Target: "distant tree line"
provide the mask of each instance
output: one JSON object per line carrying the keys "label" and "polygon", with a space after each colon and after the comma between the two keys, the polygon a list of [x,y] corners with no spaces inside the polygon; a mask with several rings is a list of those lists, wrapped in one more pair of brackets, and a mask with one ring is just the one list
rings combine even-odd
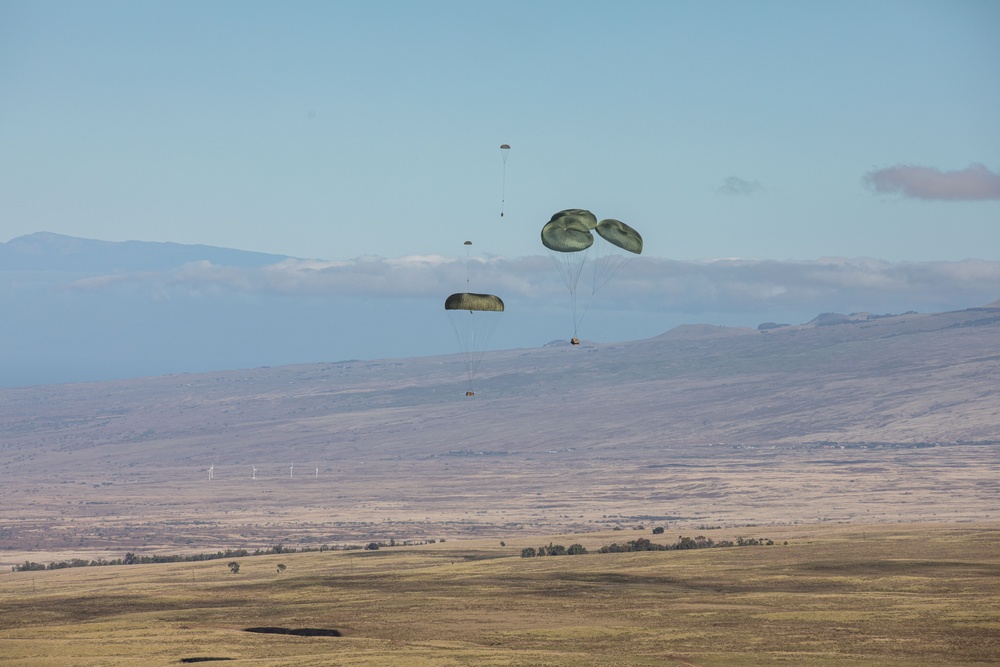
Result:
{"label": "distant tree line", "polygon": [[391,538],[388,543],[380,541],[370,543],[366,546],[354,545],[331,547],[325,544],[317,548],[308,547],[294,548],[279,543],[264,549],[258,548],[251,551],[244,549],[228,549],[219,552],[188,555],[159,555],[141,556],[131,552],[126,553],[124,557],[115,559],[95,559],[91,560],[76,558],[63,561],[51,562],[47,565],[26,560],[23,564],[13,566],[12,570],[16,572],[54,570],[77,567],[85,567],[206,561],[219,559],[305,552],[323,552],[335,549],[344,550],[379,549],[379,547],[403,545],[407,546],[437,542],[433,539],[422,542],[405,541],[400,543]]}
{"label": "distant tree line", "polygon": [[[426,544],[433,544],[439,541],[443,543],[447,540],[443,539],[438,540],[434,539],[430,539],[423,541],[417,541],[405,540],[401,542],[397,542],[393,537],[387,542],[381,540],[370,542],[362,548],[366,550],[370,550],[374,551],[385,547],[408,546],[412,546]],[[362,547],[344,547],[348,549],[360,548]]]}
{"label": "distant tree line", "polygon": [[[91,560],[75,558],[70,560],[53,562],[46,565],[28,561],[21,565],[14,566],[12,571],[27,571],[52,570],[81,567],[165,563],[182,562],[193,562],[229,558],[250,556],[251,552],[245,549],[229,549],[213,553],[186,555],[161,555],[139,556],[131,552],[126,553],[123,558],[113,559],[97,559]],[[272,549],[264,550],[257,549],[251,555],[262,555],[270,553],[283,553]]]}
{"label": "distant tree line", "polygon": [[550,542],[549,545],[536,548],[530,547],[521,550],[521,558],[548,556],[575,555],[588,553],[586,548],[579,544],[573,544],[568,548],[563,545],[555,545]]}
{"label": "distant tree line", "polygon": [[748,538],[738,537],[736,541],[724,540],[715,541],[700,535],[693,538],[681,535],[675,544],[667,545],[654,543],[646,538],[639,538],[623,544],[614,543],[600,548],[599,553],[613,553],[643,551],[667,551],[725,547],[774,545],[773,540],[761,538]]}
{"label": "distant tree line", "polygon": [[[773,540],[764,538],[748,538],[738,537],[736,541],[725,540],[715,541],[700,535],[694,538],[682,536],[673,544],[668,545],[655,543],[646,538],[639,538],[623,544],[614,543],[600,548],[597,553],[613,553],[647,551],[664,551],[743,546],[769,546],[774,544]],[[587,549],[578,543],[567,548],[562,545],[550,544],[539,548],[532,547],[522,549],[521,558],[544,556],[587,554]]]}
{"label": "distant tree line", "polygon": [[299,549],[287,547],[279,543],[271,547],[263,549],[258,548],[251,552],[245,549],[229,549],[212,553],[207,553],[188,555],[172,555],[168,554],[141,556],[129,551],[123,558],[113,559],[97,559],[91,560],[75,558],[71,560],[52,562],[47,565],[28,561],[20,565],[13,566],[12,571],[27,571],[54,570],[75,567],[83,567],[188,562],[195,562],[228,558],[244,557],[288,553],[316,551],[326,551],[330,549],[326,544],[317,549],[306,547]]}
{"label": "distant tree line", "polygon": [[[230,558],[317,551],[330,551],[330,546],[324,545],[317,549],[306,547],[299,549],[287,547],[280,543],[266,549],[256,549],[252,552],[245,549],[229,549],[212,553],[188,555],[161,555],[139,556],[132,552],[119,559],[99,559],[89,560],[76,558],[65,561],[52,562],[47,565],[25,560],[24,564],[12,566],[14,572],[53,570],[75,567],[83,567],[203,561]],[[614,543],[601,547],[597,553],[614,553],[644,551],[663,551],[742,546],[769,546],[775,544],[771,539],[738,537],[736,541],[724,540],[715,541],[700,535],[693,538],[682,536],[672,545],[657,544],[646,538],[639,538],[623,544]],[[576,555],[589,553],[581,544],[574,544],[568,547],[551,543],[547,545],[524,548],[521,552],[521,558],[549,556]],[[338,548],[345,550],[377,550],[382,547],[415,544],[409,541],[398,543],[393,538],[388,542],[371,542],[364,546],[350,545]],[[661,534],[660,529],[654,529],[654,534]],[[435,543],[434,539],[423,543]],[[279,565],[279,573],[284,568]]]}

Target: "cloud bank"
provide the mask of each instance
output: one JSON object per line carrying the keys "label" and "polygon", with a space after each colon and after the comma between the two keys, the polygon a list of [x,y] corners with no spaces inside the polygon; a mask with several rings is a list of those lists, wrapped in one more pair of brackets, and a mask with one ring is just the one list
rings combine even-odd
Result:
{"label": "cloud bank", "polygon": [[748,196],[765,190],[757,181],[750,181],[734,176],[729,176],[718,189],[720,193],[732,196]]}
{"label": "cloud bank", "polygon": [[993,200],[1000,199],[1000,174],[992,172],[983,164],[973,164],[963,170],[947,172],[932,168],[908,165],[897,165],[892,167],[870,171],[862,179],[868,187],[878,194],[898,194],[911,198],[927,200],[945,200],[958,201]]}
{"label": "cloud bank", "polygon": [[[774,310],[820,310],[842,307],[860,310],[878,307],[932,308],[981,306],[1000,297],[1000,262],[980,260],[896,263],[867,258],[827,258],[805,261],[730,259],[687,261],[640,257],[629,262],[596,296],[593,306],[654,312],[766,312]],[[205,261],[195,262],[167,271],[117,274],[79,279],[70,286],[73,290],[93,292],[126,288],[146,290],[155,298],[168,299],[178,296],[216,296],[224,292],[278,296],[341,296],[383,299],[440,299],[459,291],[488,292],[527,303],[558,304],[569,295],[549,257],[455,259],[433,255],[389,259],[372,256],[337,262],[291,259],[257,269],[221,266]],[[588,298],[591,290],[586,268],[576,290],[581,298]]]}
{"label": "cloud bank", "polygon": [[[86,381],[342,359],[381,359],[457,352],[442,306],[447,295],[460,290],[500,294],[507,307],[501,326],[491,343],[497,349],[532,348],[574,333],[568,290],[549,256],[459,259],[432,255],[391,259],[369,256],[338,262],[286,259],[261,266],[233,266],[206,260],[190,261],[174,268],[82,274],[78,271],[13,271],[0,282],[0,311],[20,316],[0,318],[0,386]],[[918,262],[893,263],[871,259],[824,258],[806,261],[769,261],[738,259],[682,261],[640,256],[625,265],[589,304],[592,280],[585,269],[578,286],[579,303],[586,314],[580,333],[591,341],[635,340],[655,336],[685,323],[752,327],[764,322],[804,324],[823,312],[888,314],[909,311],[932,312],[986,305],[1000,298],[1000,261]]]}

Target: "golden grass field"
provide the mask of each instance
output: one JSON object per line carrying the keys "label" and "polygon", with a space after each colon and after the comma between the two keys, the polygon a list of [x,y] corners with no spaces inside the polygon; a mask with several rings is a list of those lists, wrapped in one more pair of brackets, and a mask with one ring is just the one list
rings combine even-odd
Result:
{"label": "golden grass field", "polygon": [[[1000,312],[992,307],[952,313],[885,317],[850,325],[789,327],[766,332],[695,327],[632,343],[496,352],[486,360],[474,400],[465,396],[464,371],[457,357],[343,362],[0,391],[0,666],[174,665],[191,658],[222,665],[976,665],[1000,665],[1000,422],[995,391],[1000,367]],[[713,539],[770,538],[772,546],[521,559],[521,548],[580,543],[590,549],[643,536],[665,544],[701,534]],[[277,545],[335,550],[239,558],[240,573],[230,573],[226,560],[12,572],[13,564],[70,560],[265,549]],[[256,626],[336,629],[338,638],[247,633]],[[374,551],[348,550],[344,546],[391,541],[413,543]]]}
{"label": "golden grass field", "polygon": [[[776,545],[677,551],[520,558],[523,546],[581,543],[593,552],[602,545],[644,537],[666,544],[678,539],[674,531],[654,536],[647,530],[510,538],[504,547],[491,538],[364,551],[327,551],[239,558],[240,573],[231,574],[225,561],[77,568],[52,571],[0,573],[0,664],[21,667],[87,665],[174,665],[186,658],[219,658],[209,665],[705,665],[987,665],[1000,663],[1000,523],[969,524],[807,525],[715,530],[704,533],[715,540],[742,537],[772,538]],[[305,637],[244,632],[252,626],[338,629],[342,637]]]}

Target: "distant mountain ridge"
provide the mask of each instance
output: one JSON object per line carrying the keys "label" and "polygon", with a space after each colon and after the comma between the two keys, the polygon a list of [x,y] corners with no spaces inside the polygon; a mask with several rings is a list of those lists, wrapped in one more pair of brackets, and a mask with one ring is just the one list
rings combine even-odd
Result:
{"label": "distant mountain ridge", "polygon": [[[998,443],[997,384],[1000,373],[1000,308],[980,308],[940,313],[900,315],[834,326],[798,325],[767,332],[746,328],[684,326],[654,338],[622,343],[507,350],[485,353],[473,401],[465,396],[465,370],[461,355],[317,363],[91,383],[0,389],[9,447],[48,448],[57,461],[67,448],[89,450],[103,462],[174,465],[202,457],[206,441],[230,459],[271,457],[275,441],[295,450],[295,460],[320,460],[330,456],[330,443],[339,443],[336,457],[432,456],[454,449],[546,452],[570,446],[604,456],[657,447],[661,441],[692,443],[910,443],[967,442]],[[119,443],[125,447],[104,451],[103,443]],[[39,465],[23,458],[17,466]]]}
{"label": "distant mountain ridge", "polygon": [[556,534],[669,521],[672,529],[739,528],[798,522],[980,521],[997,514],[996,471],[1000,441],[997,381],[1000,376],[1000,308],[974,308],[960,311],[893,316],[832,326],[798,325],[773,330],[685,325],[655,338],[619,343],[493,351],[484,355],[473,397],[467,396],[467,369],[462,355],[326,362],[100,382],[0,389],[0,469],[6,520],[0,528],[0,565],[43,559],[18,551],[55,549],[210,553],[227,546],[356,543],[434,535],[525,536],[546,530]]}
{"label": "distant mountain ridge", "polygon": [[131,241],[115,242],[81,238],[48,232],[38,232],[14,238],[6,243],[0,243],[0,270],[93,271],[102,272],[151,270],[166,269],[197,261],[208,261],[214,264],[249,268],[263,266],[285,260],[288,256],[197,244],[193,245],[168,242]]}

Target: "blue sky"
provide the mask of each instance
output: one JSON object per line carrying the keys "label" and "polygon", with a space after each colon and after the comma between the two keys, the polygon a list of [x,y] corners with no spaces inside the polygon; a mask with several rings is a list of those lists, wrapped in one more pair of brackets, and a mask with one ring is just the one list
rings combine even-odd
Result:
{"label": "blue sky", "polygon": [[[535,271],[557,281],[539,242],[539,229],[557,210],[579,207],[632,224],[645,237],[644,257],[625,270],[590,319],[594,339],[617,340],[653,335],[685,321],[754,325],[766,319],[807,318],[825,309],[904,311],[973,306],[1000,296],[1000,3],[990,0],[831,2],[189,2],[0,0],[0,243],[38,230],[109,241],[136,240],[202,244],[325,260],[326,271],[303,278],[303,266],[227,283],[242,294],[314,298],[325,291],[343,298],[434,302],[465,269],[440,273],[473,239],[482,291],[506,291],[522,312],[546,310],[549,286],[532,282]],[[448,347],[430,330],[401,345],[344,344],[325,359],[439,352]],[[527,334],[522,322],[497,332],[497,347],[547,341],[563,334],[556,326]],[[124,282],[177,285],[178,278],[147,275],[74,283],[91,292]],[[216,269],[185,270],[181,281],[225,283]],[[362,283],[373,272],[385,275],[376,288]],[[512,146],[504,169],[499,144]],[[829,266],[847,272],[829,282]]]}
{"label": "blue sky", "polygon": [[[727,257],[809,259],[830,255],[900,260],[1000,259],[1000,196],[970,201],[930,200],[874,191],[864,176],[899,164],[957,173],[977,163],[1000,175],[1000,4],[993,2],[511,2],[3,2],[0,8],[0,241],[42,230],[92,238],[199,243],[322,259],[461,252],[461,242],[471,237],[482,251],[511,257],[538,253],[538,229],[557,209],[581,207],[624,220],[643,232],[650,255],[680,259]],[[512,146],[506,167],[506,216],[500,220],[501,142]]]}

